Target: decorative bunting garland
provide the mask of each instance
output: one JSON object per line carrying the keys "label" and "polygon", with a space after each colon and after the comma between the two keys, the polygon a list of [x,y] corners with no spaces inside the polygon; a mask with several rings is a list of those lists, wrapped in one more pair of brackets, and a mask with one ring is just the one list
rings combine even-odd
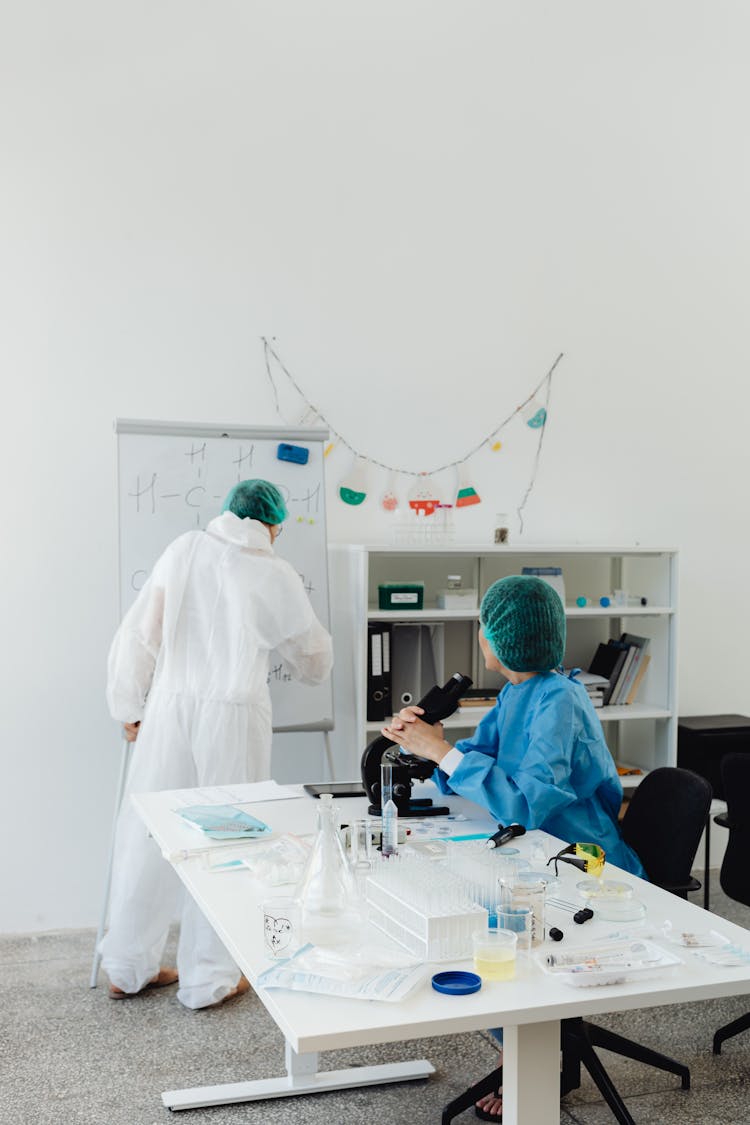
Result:
{"label": "decorative bunting garland", "polygon": [[[272,388],[276,413],[286,423],[280,408],[278,389],[272,372],[270,359],[274,360],[302,400],[306,408],[297,426],[312,425],[319,419],[336,439],[327,444],[323,454],[327,459],[338,442],[354,456],[354,462],[339,486],[339,498],[349,505],[360,506],[366,498],[368,489],[368,464],[384,469],[389,474],[386,488],[379,502],[383,510],[393,512],[398,506],[395,483],[396,474],[417,478],[407,495],[409,508],[426,516],[431,515],[442,505],[431,478],[435,474],[453,468],[456,472],[455,508],[462,508],[481,503],[481,498],[470,480],[465,464],[486,445],[492,452],[499,452],[504,444],[495,438],[519,413],[529,428],[537,430],[539,435],[529,483],[517,511],[521,534],[523,530],[523,512],[534,486],[540,462],[542,444],[548,416],[552,377],[564,354],[560,353],[544,377],[525,400],[481,441],[463,456],[426,472],[419,472],[390,465],[357,451],[331,424],[322,412],[309,400],[282,361],[268,338],[261,337],[267,374]],[[544,404],[540,403],[535,396],[545,386]]]}

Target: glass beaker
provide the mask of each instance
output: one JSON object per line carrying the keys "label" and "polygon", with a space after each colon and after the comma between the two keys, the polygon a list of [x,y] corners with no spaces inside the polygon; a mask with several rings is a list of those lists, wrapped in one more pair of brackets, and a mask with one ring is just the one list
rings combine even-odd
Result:
{"label": "glass beaker", "polygon": [[545,938],[545,910],[546,888],[544,882],[525,882],[517,881],[512,888],[511,903],[511,908],[529,907],[532,911],[531,945],[537,946],[543,943]]}
{"label": "glass beaker", "polygon": [[482,931],[473,935],[473,956],[475,970],[483,980],[507,980],[515,978],[516,963],[517,934],[508,929]]}
{"label": "glass beaker", "polygon": [[288,897],[275,897],[264,901],[261,905],[263,916],[264,943],[267,954],[274,958],[283,958],[291,956],[300,946],[300,905],[296,899]]}
{"label": "glass beaker", "polygon": [[530,954],[534,919],[532,907],[528,906],[512,906],[505,909],[497,908],[497,929],[510,931],[516,934],[517,941],[516,948],[518,954]]}
{"label": "glass beaker", "polygon": [[369,819],[354,819],[350,826],[350,861],[353,869],[363,868],[370,869],[373,860],[372,827]]}

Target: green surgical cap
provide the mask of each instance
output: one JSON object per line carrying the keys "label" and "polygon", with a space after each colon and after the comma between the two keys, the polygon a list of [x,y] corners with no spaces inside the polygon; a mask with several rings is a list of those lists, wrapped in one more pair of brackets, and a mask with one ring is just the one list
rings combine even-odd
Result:
{"label": "green surgical cap", "polygon": [[548,583],[534,576],[509,576],[494,583],[488,588],[481,603],[480,618],[484,633],[494,653],[503,665],[512,671],[548,671],[562,664],[566,634],[566,624],[564,608],[559,595]]}
{"label": "green surgical cap", "polygon": [[289,515],[283,498],[278,488],[272,483],[262,479],[252,479],[239,482],[227,495],[221,512],[230,511],[240,518],[254,519],[269,525],[281,524]]}

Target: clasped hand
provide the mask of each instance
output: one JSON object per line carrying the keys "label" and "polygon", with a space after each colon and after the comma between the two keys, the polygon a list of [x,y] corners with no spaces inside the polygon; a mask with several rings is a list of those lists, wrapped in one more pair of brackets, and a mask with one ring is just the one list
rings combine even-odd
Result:
{"label": "clasped hand", "polygon": [[423,709],[417,706],[410,706],[403,709],[391,719],[390,725],[382,728],[382,734],[408,752],[439,764],[452,747],[444,740],[442,723],[428,724],[418,717],[424,713]]}

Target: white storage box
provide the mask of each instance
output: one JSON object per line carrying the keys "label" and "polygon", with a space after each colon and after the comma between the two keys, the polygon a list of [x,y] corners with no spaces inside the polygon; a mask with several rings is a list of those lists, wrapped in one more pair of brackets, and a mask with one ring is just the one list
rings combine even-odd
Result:
{"label": "white storage box", "polygon": [[445,588],[437,591],[436,602],[437,608],[448,610],[460,610],[471,612],[478,610],[478,595],[476,589],[466,588]]}

